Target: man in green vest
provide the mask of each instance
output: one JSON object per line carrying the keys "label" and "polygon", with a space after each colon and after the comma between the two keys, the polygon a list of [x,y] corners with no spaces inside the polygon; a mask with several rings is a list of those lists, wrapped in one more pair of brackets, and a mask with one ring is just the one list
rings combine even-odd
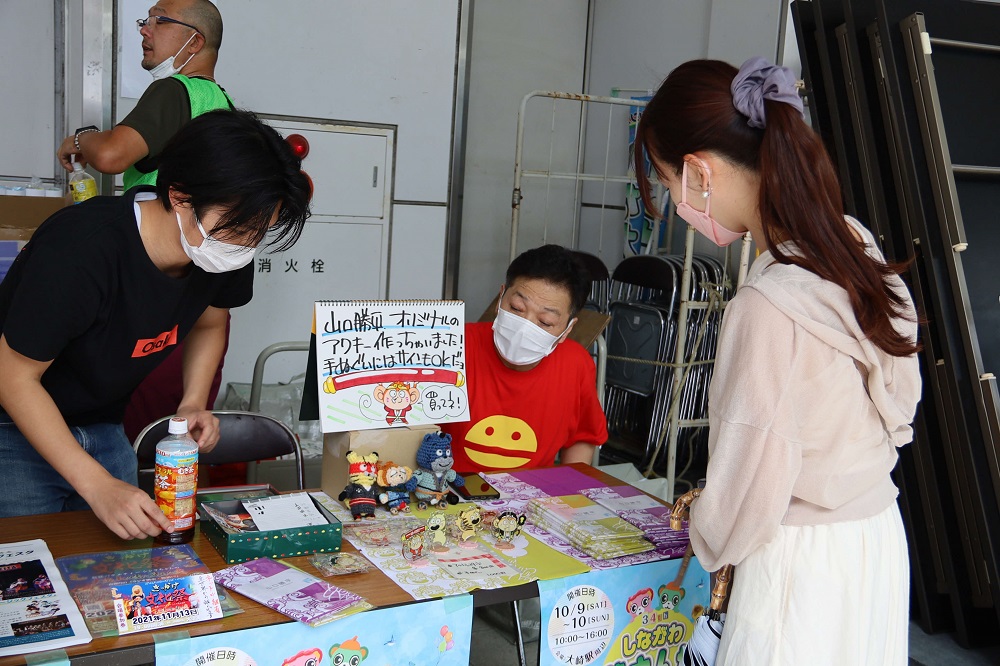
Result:
{"label": "man in green vest", "polygon": [[[208,0],[159,0],[149,9],[148,17],[136,21],[142,40],[142,65],[154,78],[132,111],[113,129],[101,131],[95,126],[83,127],[64,139],[57,153],[63,167],[72,172],[71,154],[76,156],[76,161],[107,174],[123,173],[124,190],[143,184],[155,185],[160,154],[167,143],[181,127],[193,118],[211,110],[233,108],[230,98],[215,81],[214,74],[223,32],[222,18],[216,6]],[[174,414],[183,396],[182,372],[183,342],[134,391],[123,420],[126,435],[132,441],[145,426],[160,417]],[[208,409],[212,409],[220,388],[222,366],[220,362],[209,394]],[[227,320],[226,339],[228,344],[229,325]]]}
{"label": "man in green vest", "polygon": [[84,165],[89,164],[102,173],[123,175],[125,190],[140,184],[155,184],[158,156],[169,139],[190,119],[210,110],[232,108],[232,103],[225,91],[215,82],[214,73],[223,32],[222,18],[216,6],[208,0],[160,0],[149,9],[148,17],[137,21],[142,40],[142,67],[152,74],[154,81],[143,94],[133,111],[111,130],[100,131],[96,126],[83,127],[64,139],[57,153],[65,169],[72,172],[71,156]]}

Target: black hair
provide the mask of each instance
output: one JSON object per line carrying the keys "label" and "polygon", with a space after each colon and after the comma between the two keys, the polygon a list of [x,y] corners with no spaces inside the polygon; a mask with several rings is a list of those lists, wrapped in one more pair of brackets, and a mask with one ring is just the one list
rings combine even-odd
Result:
{"label": "black hair", "polygon": [[540,279],[551,284],[565,288],[570,293],[571,303],[571,317],[576,315],[584,306],[591,290],[591,280],[586,268],[574,252],[560,245],[548,244],[523,252],[512,261],[506,272],[505,283],[509,288],[517,278]]}
{"label": "black hair", "polygon": [[[765,242],[776,262],[796,265],[845,289],[857,320],[865,335],[884,352],[896,356],[908,356],[920,346],[895,328],[894,318],[910,318],[905,298],[895,291],[891,277],[905,269],[905,264],[886,264],[869,256],[862,241],[856,239],[845,220],[838,175],[819,135],[805,123],[800,110],[782,101],[765,100],[766,128],[749,128],[746,117],[733,104],[732,84],[739,70],[728,63],[712,60],[692,60],[673,69],[644,110],[636,132],[634,159],[638,173],[645,173],[646,156],[680,174],[685,155],[701,151],[712,151],[759,177],[758,210]],[[652,203],[649,179],[639,178],[639,191],[647,207]],[[785,240],[794,240],[799,253],[786,255],[781,246]]]}
{"label": "black hair", "polygon": [[[209,208],[223,209],[219,224],[213,228],[213,235],[221,239],[232,234],[255,246],[261,244],[270,231],[274,236],[267,246],[277,246],[276,251],[288,249],[296,242],[309,215],[310,184],[307,177],[301,170],[301,161],[277,131],[262,122],[253,113],[237,110],[218,110],[203,114],[186,123],[170,140],[161,153],[156,188],[157,196],[167,210],[171,210],[169,195],[171,187],[182,201],[191,204],[200,219]],[[274,228],[268,228],[275,209],[280,207]]]}

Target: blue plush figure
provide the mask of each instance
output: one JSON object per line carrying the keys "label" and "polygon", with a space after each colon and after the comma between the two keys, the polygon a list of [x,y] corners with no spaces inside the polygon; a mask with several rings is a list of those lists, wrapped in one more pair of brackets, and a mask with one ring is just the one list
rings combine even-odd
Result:
{"label": "blue plush figure", "polygon": [[418,507],[422,509],[429,504],[444,507],[443,500],[453,504],[458,502],[457,496],[449,493],[448,486],[449,482],[459,488],[464,485],[464,479],[452,469],[453,461],[451,443],[451,435],[440,432],[425,434],[416,455],[416,460],[418,467],[413,476],[417,483],[414,493],[418,501]]}

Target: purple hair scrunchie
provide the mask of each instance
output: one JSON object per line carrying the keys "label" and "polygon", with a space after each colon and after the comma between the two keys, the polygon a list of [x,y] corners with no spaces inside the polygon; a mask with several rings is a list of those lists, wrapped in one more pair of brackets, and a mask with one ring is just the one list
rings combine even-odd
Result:
{"label": "purple hair scrunchie", "polygon": [[796,88],[797,79],[790,69],[770,64],[766,59],[758,56],[745,61],[731,84],[731,90],[734,104],[737,110],[748,118],[748,126],[762,129],[766,126],[765,99],[793,105],[802,115],[803,111],[803,103]]}

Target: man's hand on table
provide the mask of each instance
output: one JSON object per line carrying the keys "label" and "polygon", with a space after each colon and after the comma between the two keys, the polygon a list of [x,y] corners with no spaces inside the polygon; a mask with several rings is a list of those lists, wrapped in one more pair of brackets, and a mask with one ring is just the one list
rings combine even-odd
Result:
{"label": "man's hand on table", "polygon": [[170,522],[157,505],[145,492],[132,485],[116,479],[112,479],[94,492],[87,495],[81,494],[87,501],[97,517],[113,532],[123,539],[141,539],[158,535],[163,531],[173,531]]}

